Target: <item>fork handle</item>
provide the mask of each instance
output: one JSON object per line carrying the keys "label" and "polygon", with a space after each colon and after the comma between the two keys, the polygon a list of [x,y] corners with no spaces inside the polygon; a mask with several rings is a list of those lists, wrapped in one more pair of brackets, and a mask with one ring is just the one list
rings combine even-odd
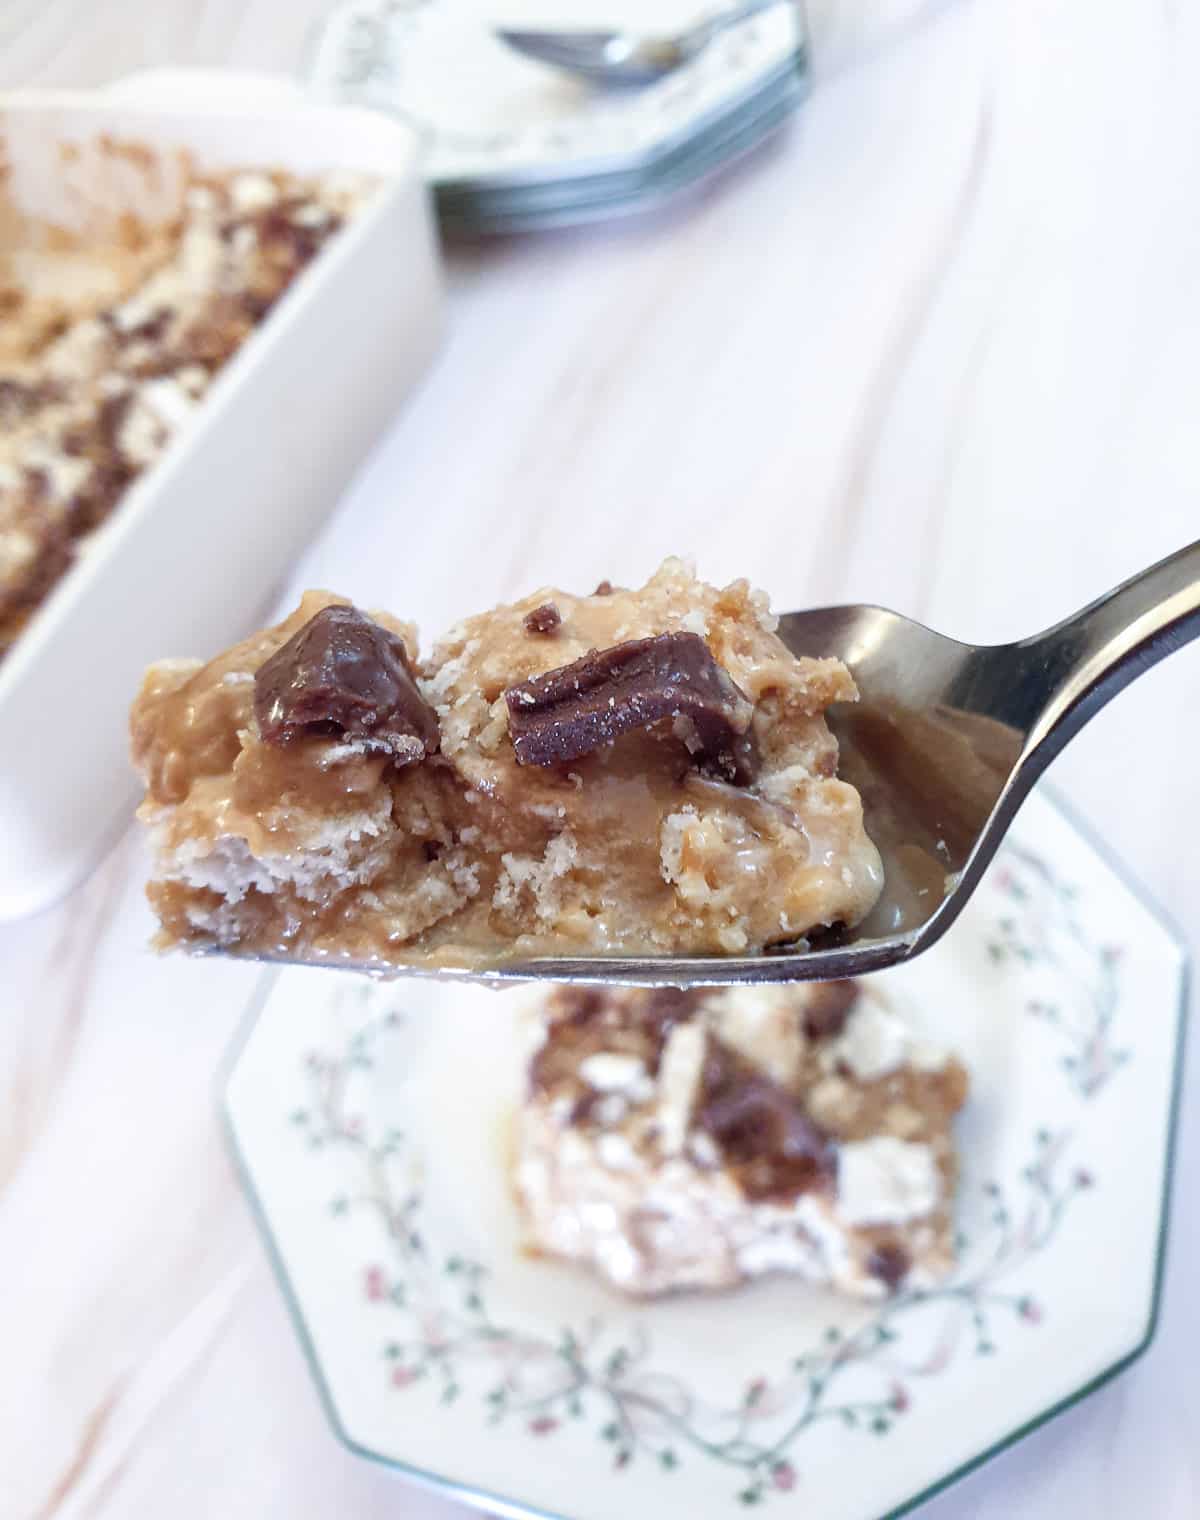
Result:
{"label": "fork handle", "polygon": [[1166,656],[1200,636],[1200,545],[1197,541],[1128,580],[1061,623],[1009,649],[1010,655],[1020,653],[1026,691],[1029,708],[1023,762],[1039,772],[1097,711],[1128,684]]}

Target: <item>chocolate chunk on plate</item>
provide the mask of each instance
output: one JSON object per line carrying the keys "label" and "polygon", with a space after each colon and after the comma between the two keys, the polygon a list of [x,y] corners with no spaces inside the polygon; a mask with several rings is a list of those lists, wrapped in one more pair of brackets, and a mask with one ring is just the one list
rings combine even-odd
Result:
{"label": "chocolate chunk on plate", "polygon": [[831,1186],[836,1177],[836,1152],[828,1137],[809,1119],[796,1098],[715,1039],[711,1040],[702,1080],[702,1099],[694,1119],[719,1147],[727,1165],[733,1168],[745,1195],[752,1198],[785,1197]]}
{"label": "chocolate chunk on plate", "polygon": [[670,720],[700,769],[720,779],[746,786],[755,776],[757,758],[749,729],[754,706],[719,664],[700,635],[688,632],[673,632],[619,644],[515,685],[504,692],[509,714],[509,726],[518,764],[547,766],[577,759],[630,732]]}
{"label": "chocolate chunk on plate", "polygon": [[874,1248],[868,1257],[866,1267],[868,1273],[884,1283],[888,1289],[894,1292],[901,1284],[911,1268],[913,1259],[902,1244],[885,1241]]}
{"label": "chocolate chunk on plate", "polygon": [[812,1039],[833,1038],[842,1033],[851,1009],[858,1000],[859,990],[855,982],[848,980],[837,980],[829,982],[813,984],[804,1014],[805,1033]]}
{"label": "chocolate chunk on plate", "polygon": [[438,749],[439,721],[416,687],[402,639],[350,606],[338,605],[323,608],[258,669],[255,679],[255,713],[263,740],[282,746],[303,735],[340,734],[351,740],[364,740],[391,753],[397,765],[409,765]]}

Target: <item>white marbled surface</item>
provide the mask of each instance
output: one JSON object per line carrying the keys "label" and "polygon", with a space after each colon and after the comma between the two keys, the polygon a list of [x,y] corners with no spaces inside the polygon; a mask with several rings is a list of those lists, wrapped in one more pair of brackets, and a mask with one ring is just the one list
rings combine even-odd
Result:
{"label": "white marbled surface", "polygon": [[[825,0],[815,8],[822,77],[803,118],[775,144],[683,206],[627,225],[450,250],[449,330],[441,358],[296,576],[402,612],[431,630],[461,612],[550,579],[572,586],[644,575],[664,552],[693,551],[710,577],[750,574],[784,606],[848,598],[884,601],[971,640],[1033,631],[1195,535],[1200,497],[1200,11],[1177,0],[949,0],[924,6]],[[50,913],[0,931],[0,1511],[5,1520],[432,1517],[461,1512],[351,1458],[328,1433],[214,1122],[214,1076],[254,975],[244,968],[151,958],[139,843],[128,838],[87,885]],[[1101,1516],[1188,1520],[1200,1510],[1195,1278],[1200,1268],[1200,1111],[1191,1092],[1184,1113],[1172,1253],[1158,1342],[1131,1372],[921,1510],[923,1520],[1073,1520]],[[1097,719],[1055,768],[1054,777],[1193,935],[1200,903],[1200,853],[1195,846],[1198,649],[1159,667]],[[92,83],[143,64],[200,62],[290,68],[316,4],[273,0],[11,0],[0,12],[0,83]]]}

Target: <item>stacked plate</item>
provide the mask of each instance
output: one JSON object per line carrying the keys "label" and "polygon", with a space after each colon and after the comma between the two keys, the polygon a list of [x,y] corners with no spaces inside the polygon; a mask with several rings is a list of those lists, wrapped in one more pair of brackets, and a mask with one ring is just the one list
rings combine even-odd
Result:
{"label": "stacked plate", "polygon": [[538,13],[509,3],[502,16],[484,0],[343,0],[323,21],[310,46],[305,70],[310,86],[327,100],[364,104],[396,114],[418,131],[424,143],[426,172],[445,223],[466,230],[509,231],[595,219],[656,205],[757,145],[795,109],[807,89],[807,45],[800,0],[785,0],[719,33],[697,57],[651,85],[634,89],[602,89],[519,55],[496,36],[495,25],[628,26],[644,33],[677,31],[699,17],[694,7],[672,0],[611,0],[587,15],[544,6]]}

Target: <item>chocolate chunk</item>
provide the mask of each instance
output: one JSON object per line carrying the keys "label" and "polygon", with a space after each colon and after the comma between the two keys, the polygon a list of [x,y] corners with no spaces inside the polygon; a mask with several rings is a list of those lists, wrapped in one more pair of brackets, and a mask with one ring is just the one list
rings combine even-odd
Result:
{"label": "chocolate chunk", "polygon": [[[33,607],[43,598],[74,561],[76,549],[67,524],[55,513],[40,513],[30,522],[28,530],[36,543],[36,550],[29,573],[0,589],[0,622],[7,622],[19,607]],[[27,471],[26,487],[32,491],[38,488],[27,478],[35,472]],[[0,649],[5,642],[0,633]]]}
{"label": "chocolate chunk", "polygon": [[659,1040],[660,1032],[674,1023],[691,1016],[708,995],[707,989],[663,987],[632,994],[627,998],[596,987],[566,984],[556,988],[551,1006],[554,1030],[565,1029],[580,1031],[600,1026],[612,1029],[627,1027],[637,1035],[649,1035]]}
{"label": "chocolate chunk", "polygon": [[632,1005],[633,1016],[638,1026],[650,1042],[650,1054],[646,1063],[652,1075],[657,1076],[663,1051],[672,1030],[678,1023],[685,1022],[693,1016],[709,994],[707,989],[693,988],[660,987],[639,995]]}
{"label": "chocolate chunk", "polygon": [[35,392],[34,387],[20,381],[6,377],[0,377],[0,418],[7,423],[21,418],[33,408]]}
{"label": "chocolate chunk", "polygon": [[132,390],[104,397],[97,411],[95,427],[97,446],[107,450],[116,451],[119,447],[119,436],[135,398]]}
{"label": "chocolate chunk", "polygon": [[119,325],[115,308],[101,313],[99,319],[109,330],[121,346],[140,341],[152,343],[163,337],[171,320],[172,312],[168,306],[159,306],[141,322],[128,326]]}
{"label": "chocolate chunk", "polygon": [[437,718],[416,687],[402,640],[351,606],[330,606],[321,610],[260,667],[255,678],[255,712],[264,741],[281,746],[305,734],[340,734],[352,739],[365,739],[391,753],[398,767],[419,761],[436,750],[440,739]]}
{"label": "chocolate chunk", "polygon": [[711,1136],[744,1193],[752,1199],[785,1198],[831,1186],[836,1178],[836,1153],[828,1137],[810,1120],[794,1097],[714,1037],[709,1038],[696,1123]]}
{"label": "chocolate chunk", "polygon": [[598,584],[592,594],[594,596],[607,596],[613,594],[614,588],[612,582],[607,579],[603,579]]}
{"label": "chocolate chunk", "polygon": [[119,436],[134,400],[133,390],[123,390],[107,396],[101,401],[93,417],[70,428],[63,434],[62,447],[64,453],[75,458],[90,458],[98,463],[108,464],[116,461],[120,453]]}
{"label": "chocolate chunk", "polygon": [[82,485],[67,501],[63,509],[64,519],[73,535],[80,536],[92,531],[107,518],[136,474],[136,469],[112,452],[100,451],[99,458],[93,464]]}
{"label": "chocolate chunk", "polygon": [[556,1019],[577,1027],[588,1026],[604,1015],[612,1006],[610,996],[603,990],[589,986],[563,985],[556,990],[553,1007]]}
{"label": "chocolate chunk", "polygon": [[[575,1097],[567,1114],[567,1122],[571,1127],[583,1126],[589,1124],[598,1105],[603,1099],[605,1095],[593,1089],[587,1089]],[[535,1094],[542,1089],[534,1088]]]}
{"label": "chocolate chunk", "polygon": [[0,425],[7,426],[14,424],[29,416],[45,405],[60,398],[61,388],[51,381],[43,380],[31,383],[0,375]]}
{"label": "chocolate chunk", "polygon": [[646,1022],[652,1024],[672,1024],[689,1018],[710,995],[709,988],[683,988],[666,986],[652,989],[644,994],[644,1002],[639,1012]]}
{"label": "chocolate chunk", "polygon": [[808,993],[809,1000],[804,1012],[804,1025],[806,1034],[813,1039],[831,1038],[840,1035],[844,1028],[849,1012],[859,997],[858,985],[848,979],[815,984]]}
{"label": "chocolate chunk", "polygon": [[880,1280],[893,1292],[897,1289],[906,1276],[912,1264],[907,1250],[899,1243],[891,1242],[882,1242],[871,1251],[866,1263],[867,1272]]}
{"label": "chocolate chunk", "polygon": [[553,603],[544,603],[533,609],[524,616],[523,627],[532,634],[547,635],[552,633],[561,625],[562,619],[558,607]]}
{"label": "chocolate chunk", "polygon": [[584,1122],[590,1115],[593,1104],[605,1095],[590,1090],[580,1091],[579,1062],[588,1055],[600,1052],[627,1055],[642,1063],[651,1075],[656,1075],[669,1022],[647,1011],[646,1000],[654,994],[617,995],[600,988],[565,986],[557,988],[550,1003],[551,1016],[545,1038],[530,1065],[530,1091],[538,1094],[553,1091],[569,1093],[573,1102],[571,1122]]}
{"label": "chocolate chunk", "polygon": [[546,766],[578,759],[629,732],[670,720],[701,770],[736,784],[747,785],[756,772],[756,754],[749,728],[754,706],[716,661],[702,638],[692,632],[674,632],[616,645],[508,688],[504,693],[509,713],[509,726],[518,763]]}
{"label": "chocolate chunk", "polygon": [[214,370],[228,359],[266,314],[272,305],[274,297],[271,292],[226,291],[210,303],[203,317],[192,323],[172,344],[175,366],[180,367],[195,363]]}
{"label": "chocolate chunk", "polygon": [[[296,270],[312,260],[325,242],[340,226],[340,219],[331,215],[324,222],[314,225],[295,220],[296,214],[314,204],[301,197],[291,197],[287,201],[265,209],[237,225],[249,225],[255,229],[260,249],[270,258],[284,260]],[[236,226],[222,228],[222,236],[232,236]]]}
{"label": "chocolate chunk", "polygon": [[26,467],[22,471],[22,478],[25,489],[34,500],[45,501],[50,498],[51,484],[51,478],[47,470],[39,466]]}

